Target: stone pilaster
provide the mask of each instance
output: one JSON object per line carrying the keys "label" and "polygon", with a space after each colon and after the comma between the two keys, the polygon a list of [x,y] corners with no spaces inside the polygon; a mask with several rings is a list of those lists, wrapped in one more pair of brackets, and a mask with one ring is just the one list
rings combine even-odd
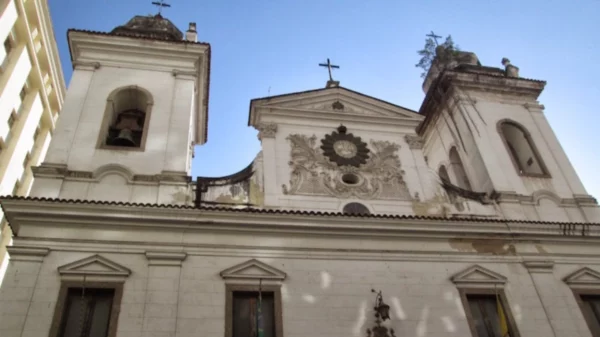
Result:
{"label": "stone pilaster", "polygon": [[258,128],[259,132],[258,137],[261,141],[262,145],[263,159],[263,167],[264,177],[269,177],[268,179],[264,179],[264,202],[265,206],[277,206],[277,202],[276,195],[278,194],[277,187],[277,174],[276,151],[276,140],[277,124],[271,123],[261,123]]}
{"label": "stone pilaster", "polygon": [[553,274],[554,261],[529,260],[523,262],[531,277],[534,286],[537,292],[550,326],[553,332],[552,334],[546,334],[547,336],[562,337],[571,337],[579,335],[575,321],[571,318],[570,309],[562,291]]}
{"label": "stone pilaster", "polygon": [[49,252],[47,248],[13,246],[8,248],[8,253],[10,258],[5,276],[0,289],[0,336],[5,337],[19,337],[24,335],[28,313],[31,306],[35,288],[39,275],[42,263],[44,258]]}
{"label": "stone pilaster", "polygon": [[143,318],[143,336],[164,337],[171,337],[175,336],[177,324],[179,290],[181,271],[181,266],[187,255],[186,253],[164,252],[146,252],[146,256],[148,260],[148,281]]}

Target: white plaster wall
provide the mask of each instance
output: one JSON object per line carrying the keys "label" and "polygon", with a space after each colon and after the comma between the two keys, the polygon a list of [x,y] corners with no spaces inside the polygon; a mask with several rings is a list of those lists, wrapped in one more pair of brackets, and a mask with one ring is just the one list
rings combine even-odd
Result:
{"label": "white plaster wall", "polygon": [[[553,335],[552,328],[559,337],[591,337],[571,290],[561,281],[564,276],[584,266],[598,270],[600,265],[580,264],[557,264],[552,274],[532,275],[518,262],[506,262],[442,260],[412,261],[406,259],[385,261],[342,259],[326,259],[266,257],[252,254],[237,257],[226,255],[211,256],[190,254],[183,263],[177,285],[170,281],[163,271],[152,272],[144,255],[140,253],[104,252],[100,254],[131,269],[132,273],[125,282],[118,328],[119,334],[138,336],[151,325],[158,329],[175,326],[177,336],[186,337],[197,336],[199,331],[212,335],[223,335],[225,314],[225,284],[219,275],[221,271],[254,257],[288,274],[282,286],[283,321],[284,335],[298,337],[308,335],[337,337],[364,336],[366,329],[373,326],[372,308],[375,300],[370,289],[382,290],[385,302],[391,306],[392,320],[385,324],[395,329],[397,336],[466,336],[470,333],[456,286],[448,279],[454,274],[471,266],[475,263],[507,277],[506,293],[510,308],[522,336],[542,337]],[[86,252],[52,251],[39,267],[35,262],[20,261],[10,265],[0,295],[0,330],[3,336],[21,335],[21,328],[26,336],[47,334],[51,323],[60,285],[57,267],[93,255]],[[153,315],[152,307],[161,308],[174,307],[158,316]],[[548,317],[542,307],[547,305]]]}
{"label": "white plaster wall", "polygon": [[[168,168],[182,172],[186,172],[186,161],[177,162],[167,165],[166,161],[168,150],[175,151],[172,145],[179,137],[183,137],[184,151],[189,151],[187,144],[190,109],[177,109],[178,105],[174,103],[176,97],[182,99],[187,88],[189,93],[187,99],[191,102],[193,83],[183,83],[180,88],[175,88],[175,79],[171,73],[108,67],[102,67],[93,73],[89,89],[86,93],[80,112],[68,116],[79,117],[75,120],[65,118],[64,123],[69,123],[75,130],[72,143],[63,145],[70,147],[67,163],[70,170],[93,171],[97,168],[109,164],[118,163],[126,167],[136,174],[157,174]],[[154,103],[149,123],[149,128],[144,151],[120,151],[100,149],[96,148],[107,102],[107,98],[114,89],[131,85],[136,85],[149,91],[153,97]],[[189,120],[178,119],[180,115],[185,115]],[[73,96],[68,95],[67,102]],[[78,95],[75,99],[82,99]]]}
{"label": "white plaster wall", "polygon": [[24,42],[14,48],[13,53],[8,61],[9,62],[5,72],[9,76],[2,76],[3,80],[0,84],[0,90],[2,90],[0,96],[0,137],[5,139],[9,132],[8,119],[13,110],[20,107],[19,106],[20,99],[19,94],[24,85],[31,68],[31,62],[26,48]]}
{"label": "white plaster wall", "polygon": [[22,108],[20,117],[14,125],[12,130],[15,134],[15,141],[10,143],[14,146],[11,150],[12,154],[6,164],[5,169],[0,188],[0,195],[8,195],[12,194],[13,189],[15,182],[21,178],[25,169],[23,165],[27,153],[31,151],[34,143],[33,135],[43,112],[43,108],[39,94],[29,94],[26,98]]}
{"label": "white plaster wall", "polygon": [[[574,193],[561,170],[557,161],[552,153],[555,149],[551,149],[545,139],[556,137],[552,134],[544,134],[536,122],[531,112],[524,107],[522,102],[511,103],[490,101],[489,97],[483,97],[477,101],[476,105],[481,114],[485,124],[480,126],[486,128],[490,136],[489,141],[494,147],[502,165],[490,168],[492,176],[502,172],[508,180],[512,191],[525,195],[530,195],[537,190],[547,190],[557,194],[560,198],[572,198]],[[511,161],[510,156],[497,131],[497,123],[504,119],[509,119],[520,124],[528,130],[542,159],[550,173],[551,178],[536,178],[519,176]],[[537,104],[532,99],[531,104]],[[549,128],[543,131],[548,132]]]}
{"label": "white plaster wall", "polygon": [[[17,21],[18,15],[14,1],[10,0],[3,0],[0,4],[0,41],[5,41],[12,29],[16,21]],[[0,48],[0,65],[4,62],[6,55],[4,48]]]}

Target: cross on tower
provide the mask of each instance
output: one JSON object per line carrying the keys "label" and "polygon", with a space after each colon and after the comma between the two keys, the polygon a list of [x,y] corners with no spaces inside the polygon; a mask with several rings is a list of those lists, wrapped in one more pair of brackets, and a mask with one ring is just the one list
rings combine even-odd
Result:
{"label": "cross on tower", "polygon": [[171,7],[171,5],[166,3],[165,4],[165,0],[158,0],[160,1],[155,1],[151,3],[156,6],[157,6],[159,11],[158,14],[158,15],[162,15],[161,14],[163,7]]}
{"label": "cross on tower", "polygon": [[435,42],[436,46],[438,46],[439,45],[437,39],[438,38],[442,38],[442,36],[435,35],[435,34],[432,30],[431,33],[426,35],[428,37],[432,38]]}
{"label": "cross on tower", "polygon": [[319,66],[325,67],[329,68],[328,69],[330,81],[332,81],[333,83],[332,72],[332,68],[335,69],[339,69],[340,67],[336,65],[332,65],[329,58],[328,58],[326,64],[322,63],[319,64]]}

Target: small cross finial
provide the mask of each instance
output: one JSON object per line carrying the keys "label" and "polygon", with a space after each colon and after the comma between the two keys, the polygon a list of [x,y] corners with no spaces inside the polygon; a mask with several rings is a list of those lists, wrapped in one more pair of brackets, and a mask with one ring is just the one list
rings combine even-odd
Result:
{"label": "small cross finial", "polygon": [[328,57],[326,65],[325,63],[320,63],[319,66],[326,67],[328,68],[329,75],[329,79],[332,83],[333,82],[332,73],[331,69],[339,69],[340,67],[336,65],[332,65],[330,60]]}
{"label": "small cross finial", "polygon": [[171,5],[166,3],[165,4],[165,0],[158,0],[160,1],[156,1],[152,2],[152,4],[158,7],[158,15],[161,15],[162,9],[165,7],[171,7]]}
{"label": "small cross finial", "polygon": [[438,46],[439,45],[437,40],[438,38],[442,38],[442,36],[440,36],[436,35],[432,30],[431,33],[426,35],[428,37],[432,38],[435,42],[436,46]]}

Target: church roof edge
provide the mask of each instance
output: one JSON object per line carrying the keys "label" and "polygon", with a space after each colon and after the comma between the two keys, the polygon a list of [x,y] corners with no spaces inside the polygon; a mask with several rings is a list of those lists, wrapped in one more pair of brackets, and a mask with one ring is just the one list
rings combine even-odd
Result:
{"label": "church roof edge", "polygon": [[274,215],[293,215],[327,217],[338,217],[379,219],[398,220],[446,221],[453,222],[469,222],[474,223],[478,222],[497,223],[514,223],[544,225],[562,225],[569,224],[591,226],[600,226],[600,223],[572,222],[543,221],[511,219],[485,218],[469,217],[471,218],[429,216],[385,214],[350,214],[339,212],[311,211],[305,210],[274,209],[245,207],[247,208],[237,208],[218,206],[202,206],[198,207],[189,205],[158,204],[152,203],[140,203],[105,201],[78,199],[68,199],[37,197],[9,196],[0,196],[0,206],[5,213],[4,201],[19,201],[34,202],[57,203],[87,205],[107,205],[129,207],[154,208],[188,210],[211,211],[237,213],[269,214]]}

